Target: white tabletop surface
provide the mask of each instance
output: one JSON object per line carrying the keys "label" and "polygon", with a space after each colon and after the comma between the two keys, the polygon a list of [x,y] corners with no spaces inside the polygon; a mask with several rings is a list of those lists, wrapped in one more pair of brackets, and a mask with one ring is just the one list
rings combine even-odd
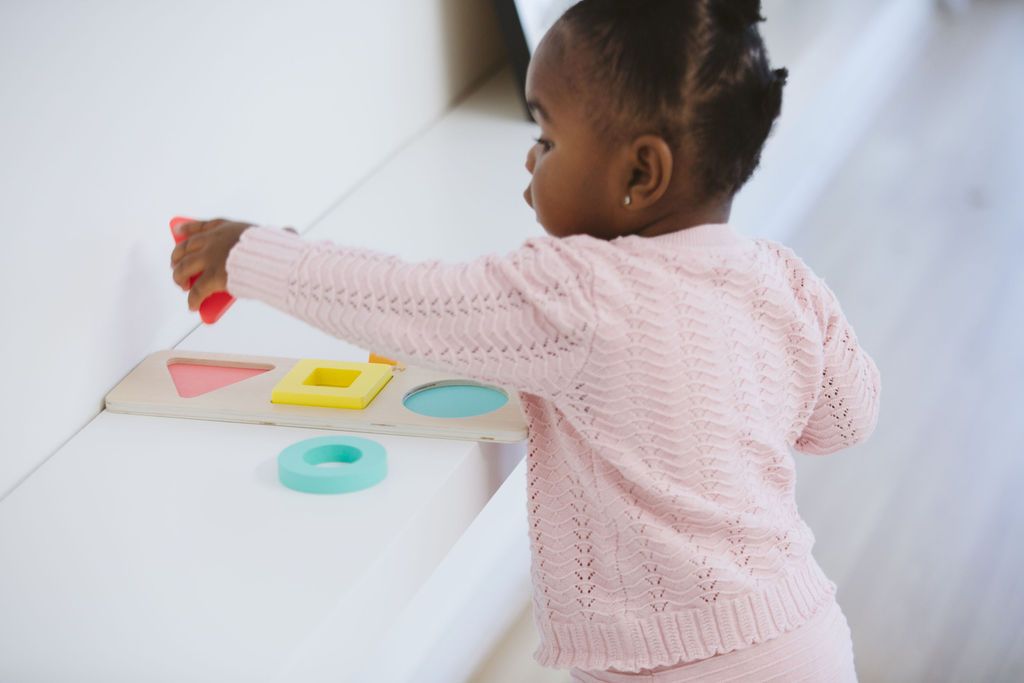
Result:
{"label": "white tabletop surface", "polygon": [[[103,413],[21,486],[0,506],[0,543],[4,557],[0,593],[0,680],[167,680],[264,680],[338,604],[348,603],[354,626],[371,609],[390,613],[399,607],[393,592],[407,596],[418,587],[486,501],[487,464],[469,443],[367,434],[387,449],[388,475],[378,486],[344,495],[310,495],[287,489],[277,481],[276,454],[295,441],[324,434],[319,431]],[[342,642],[358,645],[358,628]]]}

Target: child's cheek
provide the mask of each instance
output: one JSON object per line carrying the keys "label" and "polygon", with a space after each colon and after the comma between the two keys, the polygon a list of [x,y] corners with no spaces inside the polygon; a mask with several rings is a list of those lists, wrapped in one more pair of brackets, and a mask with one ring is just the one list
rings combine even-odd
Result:
{"label": "child's cheek", "polygon": [[556,169],[551,164],[542,169],[538,167],[535,171],[533,179],[533,208],[538,222],[549,232],[553,234],[562,234],[572,222],[572,204],[571,187],[567,186],[564,178],[552,172]]}
{"label": "child's cheek", "polygon": [[537,214],[539,218],[543,212],[547,200],[548,192],[548,179],[542,164],[538,164],[535,168],[531,181],[531,193],[533,209]]}
{"label": "child's cheek", "polygon": [[564,185],[563,179],[553,172],[554,168],[549,165],[543,169],[539,178],[535,178],[539,183],[538,191],[535,194],[535,203],[544,211],[549,214],[557,210],[557,207],[563,203]]}

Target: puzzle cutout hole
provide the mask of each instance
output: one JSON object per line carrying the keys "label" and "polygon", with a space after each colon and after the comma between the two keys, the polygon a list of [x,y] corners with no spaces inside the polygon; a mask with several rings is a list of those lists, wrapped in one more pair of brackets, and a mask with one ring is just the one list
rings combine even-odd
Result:
{"label": "puzzle cutout hole", "polygon": [[360,376],[361,372],[356,370],[352,370],[331,368],[316,368],[302,384],[309,386],[344,388],[350,387],[355,380]]}
{"label": "puzzle cutout hole", "polygon": [[167,366],[178,395],[184,398],[193,398],[251,378],[274,369],[272,365],[218,365],[196,360],[170,359]]}
{"label": "puzzle cutout hole", "polygon": [[460,418],[478,416],[498,410],[508,402],[508,394],[497,388],[483,385],[452,381],[431,383],[415,388],[402,400],[405,408],[415,413],[431,417],[448,418]]}

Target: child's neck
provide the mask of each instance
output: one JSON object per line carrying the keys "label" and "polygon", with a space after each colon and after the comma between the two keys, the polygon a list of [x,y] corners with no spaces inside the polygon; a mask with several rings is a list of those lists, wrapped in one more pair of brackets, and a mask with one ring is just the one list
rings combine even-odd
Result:
{"label": "child's neck", "polygon": [[731,212],[731,198],[723,202],[718,202],[698,207],[689,207],[682,209],[678,209],[656,219],[637,230],[626,233],[645,237],[652,237],[678,231],[699,225],[718,223],[727,223]]}

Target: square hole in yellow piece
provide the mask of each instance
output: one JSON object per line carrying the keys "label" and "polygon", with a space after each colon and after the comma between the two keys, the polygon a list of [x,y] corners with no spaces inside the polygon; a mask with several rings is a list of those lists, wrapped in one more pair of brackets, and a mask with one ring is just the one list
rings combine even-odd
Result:
{"label": "square hole in yellow piece", "polygon": [[330,368],[316,368],[303,383],[304,385],[343,388],[349,388],[360,374],[361,371]]}
{"label": "square hole in yellow piece", "polygon": [[376,396],[392,377],[392,366],[388,364],[332,361],[304,359],[298,362],[272,390],[271,402],[275,403],[337,408],[364,409]]}

